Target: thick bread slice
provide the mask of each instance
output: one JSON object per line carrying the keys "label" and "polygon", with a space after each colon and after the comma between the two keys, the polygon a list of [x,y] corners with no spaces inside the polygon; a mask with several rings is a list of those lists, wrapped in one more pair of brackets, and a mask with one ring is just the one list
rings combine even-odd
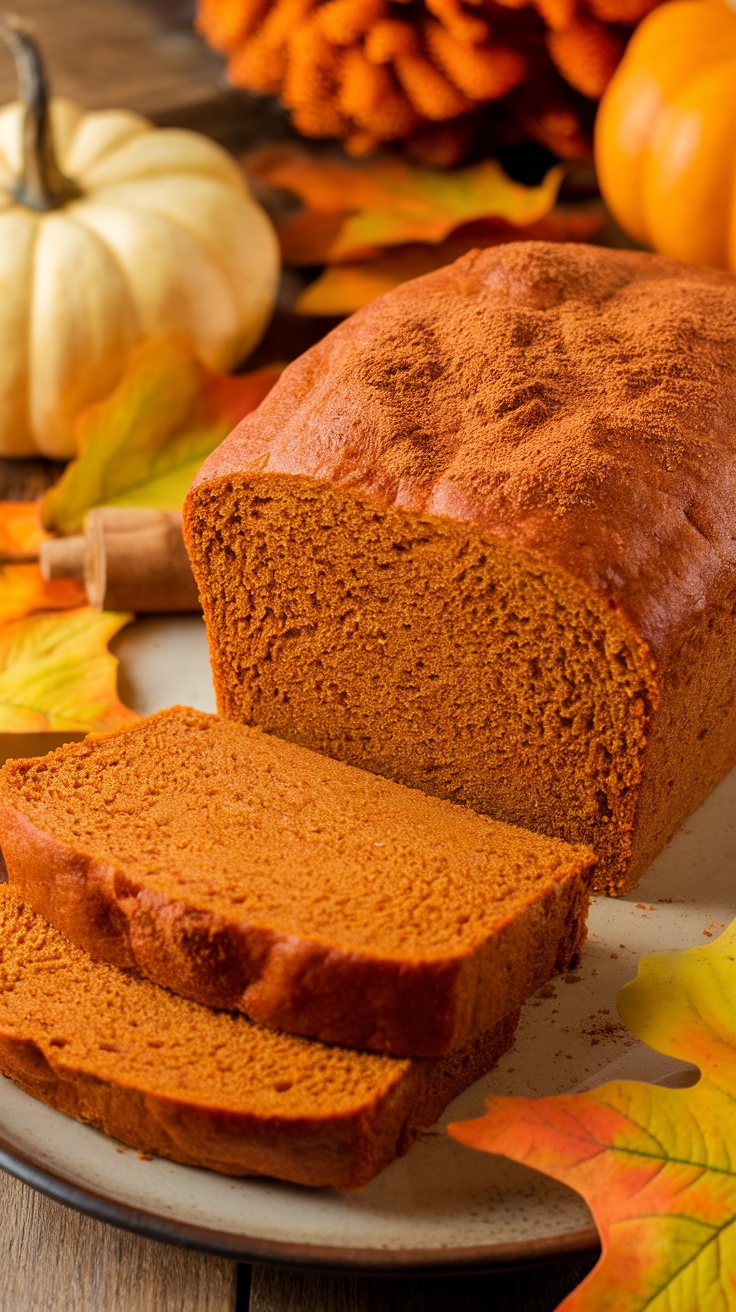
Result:
{"label": "thick bread slice", "polygon": [[95,962],[29,908],[9,885],[0,885],[0,1070],[36,1098],[143,1151],[234,1175],[265,1174],[312,1186],[361,1187],[407,1148],[457,1094],[485,1072],[512,1043],[518,1014],[505,1018],[490,1032],[447,1058],[413,1061],[345,1050],[269,1030],[243,1017],[210,1010],[110,965]]}
{"label": "thick bread slice", "polygon": [[245,1012],[256,1020],[322,1040],[402,1055],[432,1056],[460,1047],[499,1022],[555,971],[569,967],[583,943],[592,853],[510,827],[238,724],[175,707],[113,734],[62,747],[47,758],[9,762],[0,773],[0,841],[11,881],[34,908],[92,955],[138,972],[196,1001]]}

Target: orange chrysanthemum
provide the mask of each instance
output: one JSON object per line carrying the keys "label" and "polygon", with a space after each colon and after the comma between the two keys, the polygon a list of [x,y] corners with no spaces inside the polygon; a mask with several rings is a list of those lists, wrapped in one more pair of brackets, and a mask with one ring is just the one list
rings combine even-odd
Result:
{"label": "orange chrysanthemum", "polygon": [[568,159],[586,151],[592,110],[617,64],[633,26],[662,0],[200,0],[197,25],[212,45],[228,54],[230,80],[253,91],[278,95],[291,112],[295,127],[306,136],[343,138],[352,153],[365,153],[385,142],[402,140],[413,155],[435,164],[454,164],[470,150],[532,138]]}

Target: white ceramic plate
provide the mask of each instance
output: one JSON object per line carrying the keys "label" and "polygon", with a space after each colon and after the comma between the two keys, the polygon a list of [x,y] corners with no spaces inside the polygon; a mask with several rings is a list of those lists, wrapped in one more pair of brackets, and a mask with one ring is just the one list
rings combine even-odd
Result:
{"label": "white ceramic plate", "polygon": [[[157,1237],[251,1260],[382,1271],[472,1269],[594,1248],[596,1235],[589,1212],[578,1195],[534,1172],[458,1145],[437,1126],[361,1193],[313,1190],[265,1179],[235,1180],[161,1160],[141,1160],[134,1151],[35,1102],[6,1080],[0,1089],[0,1166],[57,1198],[105,1219]],[[624,900],[596,899],[591,913],[589,943],[579,969],[542,990],[525,1008],[516,1044],[494,1071],[455,1101],[443,1121],[479,1116],[487,1094],[553,1094],[620,1077],[675,1081],[686,1067],[655,1054],[630,1036],[616,1018],[617,989],[635,975],[638,958],[646,951],[703,944],[736,916],[735,770],[657,860],[637,890]],[[116,639],[124,698],[143,714],[177,701],[214,710],[203,624],[197,617],[139,621]],[[5,744],[16,754],[47,750],[46,735]]]}

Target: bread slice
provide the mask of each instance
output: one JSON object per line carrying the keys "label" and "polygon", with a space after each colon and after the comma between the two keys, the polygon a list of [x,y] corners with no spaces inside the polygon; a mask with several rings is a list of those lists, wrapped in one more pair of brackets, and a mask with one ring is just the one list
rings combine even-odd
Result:
{"label": "bread slice", "polygon": [[440,1059],[408,1060],[346,1050],[274,1031],[240,1016],[209,1010],[115,967],[95,962],[33,911],[9,885],[0,885],[0,1070],[40,1101],[101,1129],[139,1150],[233,1175],[264,1174],[312,1186],[361,1187],[409,1146],[457,1094],[485,1072],[512,1043],[518,1015],[509,1016],[461,1051]]}
{"label": "bread slice", "polygon": [[497,823],[252,729],[184,708],[173,708],[115,733],[64,746],[45,758],[10,762],[0,771],[0,841],[11,881],[36,910],[94,956],[137,971],[183,995],[214,1006],[244,1011],[258,1021],[327,1041],[402,1055],[432,1056],[460,1047],[499,1022],[554,972],[572,965],[583,944],[592,853]]}
{"label": "bread slice", "polygon": [[639,253],[561,243],[515,242],[480,251],[382,296],[355,314],[288,367],[261,406],[203,464],[185,506],[185,534],[205,610],[219,713],[512,823],[595,848],[595,887],[616,894],[634,886],[653,857],[736,761],[736,278]]}

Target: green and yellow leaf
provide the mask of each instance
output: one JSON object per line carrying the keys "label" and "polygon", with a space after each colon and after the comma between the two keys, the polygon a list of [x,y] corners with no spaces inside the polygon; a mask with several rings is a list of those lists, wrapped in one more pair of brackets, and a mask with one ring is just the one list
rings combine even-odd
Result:
{"label": "green and yellow leaf", "polygon": [[736,1304],[736,939],[736,922],[708,946],[643,958],[637,979],[620,991],[619,1012],[632,1031],[658,1051],[698,1064],[702,1077],[692,1088],[670,1089],[633,1081],[611,1083],[586,1093],[536,1099],[490,1098],[485,1117],[451,1126],[449,1131],[463,1143],[531,1166],[576,1189],[589,1204],[601,1234],[602,1258],[584,1282],[561,1304],[558,1312],[732,1312]]}
{"label": "green and yellow leaf", "polygon": [[0,733],[99,731],[116,728],[139,718],[119,701],[116,689],[117,660],[108,649],[107,643],[133,617],[129,615],[95,611],[86,606],[59,614],[39,614],[0,625]]}
{"label": "green and yellow leaf", "polygon": [[86,511],[97,506],[134,506],[173,510],[180,509],[190,483],[204,460],[243,416],[256,407],[269,391],[282,369],[273,365],[248,375],[229,377],[211,375],[198,363],[184,342],[168,339],[145,343],[136,354],[117,389],[107,399],[83,412],[78,421],[77,433],[79,454],[41,502],[44,527],[64,533],[80,532]]}

